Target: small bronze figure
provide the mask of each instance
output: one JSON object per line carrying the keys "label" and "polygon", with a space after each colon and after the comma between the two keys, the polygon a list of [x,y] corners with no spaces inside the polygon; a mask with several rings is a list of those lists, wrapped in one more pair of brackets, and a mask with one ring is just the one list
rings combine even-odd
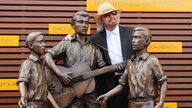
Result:
{"label": "small bronze figure", "polygon": [[28,48],[30,49],[31,53],[27,59],[23,62],[21,66],[18,80],[17,84],[18,84],[21,95],[21,98],[19,102],[20,107],[35,108],[33,107],[39,108],[43,108],[46,106],[47,102],[48,89],[47,88],[46,75],[45,71],[43,67],[43,63],[41,59],[40,60],[40,56],[44,54],[45,49],[45,45],[43,35],[41,32],[32,32],[27,36],[26,43]]}
{"label": "small bronze figure", "polygon": [[58,106],[48,91],[47,85],[46,74],[43,61],[41,59],[41,55],[43,55],[45,51],[45,45],[43,33],[39,32],[33,32],[29,34],[28,35],[26,41],[26,45],[30,50],[31,54],[29,56],[22,64],[20,68],[20,71],[18,81],[17,83],[20,91],[21,97],[19,102],[19,106],[22,108],[49,108],[48,105],[48,99],[51,101],[55,108],[59,108]]}
{"label": "small bronze figure", "polygon": [[[132,108],[163,108],[163,104],[165,99],[167,88],[167,76],[164,75],[164,72],[158,58],[152,56],[147,52],[147,48],[151,41],[151,37],[152,37],[150,32],[147,28],[141,27],[136,27],[133,32],[132,38],[132,42],[133,50],[135,51],[135,55],[130,59],[123,74],[119,80],[119,85],[118,85],[113,89],[106,93],[98,97],[96,101],[97,102],[101,104],[105,103],[109,98],[117,94],[121,91],[122,91],[125,86],[128,86],[129,90],[129,107]],[[156,104],[156,100],[155,100],[158,94],[158,86],[160,86],[160,99],[157,105]]]}

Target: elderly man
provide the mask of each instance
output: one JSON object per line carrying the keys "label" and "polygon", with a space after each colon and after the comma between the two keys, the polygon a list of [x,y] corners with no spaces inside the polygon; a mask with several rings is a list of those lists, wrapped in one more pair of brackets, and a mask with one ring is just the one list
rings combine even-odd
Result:
{"label": "elderly man", "polygon": [[[92,42],[97,45],[100,49],[102,53],[107,64],[108,65],[119,63],[130,58],[133,52],[132,47],[131,41],[132,39],[131,35],[132,33],[132,28],[125,27],[119,26],[121,9],[115,9],[110,3],[106,2],[100,4],[97,11],[98,15],[94,17],[97,25],[97,31],[98,33],[92,36],[91,37]],[[104,93],[110,90],[116,86],[117,84],[118,86],[118,80],[121,75],[122,75],[122,71],[119,71],[115,73],[105,74],[100,76],[99,79],[99,85],[98,83],[100,93]],[[127,91],[123,91],[118,95],[113,97],[108,101],[107,102],[107,108],[127,108],[127,100],[128,102],[127,95]]]}

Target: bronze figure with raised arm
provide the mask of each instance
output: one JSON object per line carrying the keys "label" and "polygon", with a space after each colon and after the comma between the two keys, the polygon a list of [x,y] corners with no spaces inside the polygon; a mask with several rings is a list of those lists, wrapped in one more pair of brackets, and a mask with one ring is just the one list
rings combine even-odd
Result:
{"label": "bronze figure with raised arm", "polygon": [[[75,30],[75,34],[72,35],[73,39],[71,40],[65,40],[65,39],[61,41],[55,46],[47,51],[44,58],[49,69],[53,71],[48,71],[48,87],[50,92],[60,107],[69,108],[99,108],[99,104],[95,103],[96,96],[95,83],[95,79],[87,76],[95,76],[96,74],[102,72],[100,71],[91,72],[91,70],[104,67],[106,64],[103,58],[102,54],[98,48],[93,44],[89,40],[86,36],[89,24],[89,16],[87,12],[83,11],[77,11],[72,17],[71,27]],[[67,67],[72,67],[67,69],[69,69],[70,70],[64,69],[66,72],[61,71],[61,67],[57,66],[54,60],[61,58],[62,57],[63,62],[62,66]],[[126,66],[120,65],[119,66],[121,67],[116,66],[111,69],[122,69]],[[79,83],[73,83],[77,81],[80,81]],[[81,82],[81,79],[86,81]],[[80,72],[86,72],[87,70],[86,74]],[[90,75],[92,73],[95,75]],[[107,68],[110,69],[112,68]],[[77,76],[79,75],[80,77]]]}
{"label": "bronze figure with raised arm", "polygon": [[[133,29],[132,39],[132,43],[133,49],[135,53],[132,57],[128,62],[125,70],[123,74],[120,78],[119,81],[119,85],[118,85],[113,89],[102,95],[97,98],[96,102],[103,104],[111,97],[116,95],[122,91],[126,86],[128,86],[129,96],[128,103],[129,101],[129,107],[132,108],[163,108],[163,106],[166,94],[167,88],[167,76],[165,75],[161,65],[157,57],[155,57],[151,55],[147,52],[147,48],[151,41],[151,37],[152,37],[150,32],[147,28],[141,27],[137,27]],[[155,100],[158,95],[158,90],[160,90],[160,99],[158,103],[157,105]]]}
{"label": "bronze figure with raised arm", "polygon": [[[101,51],[105,61],[106,61],[107,66],[114,64],[121,63],[122,61],[130,59],[133,52],[132,48],[131,39],[132,41],[132,36],[131,36],[133,28],[131,27],[124,27],[120,25],[120,23],[121,9],[116,9],[111,3],[107,2],[102,2],[98,7],[97,14],[94,18],[97,26],[97,33],[91,36],[91,39],[92,43],[96,45]],[[112,89],[117,85],[118,85],[118,80],[122,74],[124,72],[122,71],[116,71],[116,72],[100,75],[100,76],[96,78],[99,79],[97,83],[98,89],[99,94],[102,94]],[[128,92],[125,90],[113,97],[108,101],[107,102],[107,108],[126,108],[128,107],[127,102],[127,98]],[[64,38],[67,40],[71,40],[71,37],[72,36],[68,35]]]}

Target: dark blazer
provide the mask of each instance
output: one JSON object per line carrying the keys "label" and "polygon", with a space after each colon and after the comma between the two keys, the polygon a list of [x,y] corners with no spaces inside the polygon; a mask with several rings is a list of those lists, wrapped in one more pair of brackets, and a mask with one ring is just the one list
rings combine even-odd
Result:
{"label": "dark blazer", "polygon": [[[131,56],[133,51],[132,48],[132,43],[131,45],[132,37],[132,31],[133,29],[131,28],[119,26],[121,27],[119,27],[120,31],[121,46],[122,50],[122,57],[123,55],[125,61],[125,59],[129,59]],[[106,33],[106,32],[104,29],[103,31],[91,36],[91,41],[98,46],[103,54],[103,55],[106,60],[108,65],[112,65],[111,64],[109,56],[107,49]]]}
{"label": "dark blazer", "polygon": [[[132,32],[133,28],[128,27],[124,27],[120,26],[119,28],[120,32],[121,45],[122,51],[123,60],[125,60],[130,59],[132,54],[133,54],[132,43]],[[101,75],[96,78],[97,80],[97,87],[96,89],[99,93],[100,94],[106,93],[107,92],[113,88],[117,85],[118,85],[118,79],[119,78],[115,77],[115,73],[106,73],[108,74]],[[99,32],[96,34],[91,36],[91,39],[92,43],[99,47],[102,53],[107,64],[107,65],[111,65],[111,63],[108,52],[107,46],[106,35],[106,31],[104,30],[100,32]],[[127,99],[128,93],[127,95],[128,90],[124,91],[124,94],[119,95],[119,97],[112,97],[114,98],[107,102],[107,108],[123,108],[127,107]],[[112,101],[113,99],[114,101]]]}

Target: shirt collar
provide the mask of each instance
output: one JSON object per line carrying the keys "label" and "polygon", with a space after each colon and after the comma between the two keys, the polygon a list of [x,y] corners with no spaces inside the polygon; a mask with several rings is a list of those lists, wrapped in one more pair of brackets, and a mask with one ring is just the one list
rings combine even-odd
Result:
{"label": "shirt collar", "polygon": [[112,33],[117,34],[118,37],[119,33],[119,25],[117,25],[113,31],[108,31],[110,30],[105,29],[108,36]]}
{"label": "shirt collar", "polygon": [[[147,52],[143,54],[139,57],[139,61],[141,59],[144,60],[145,60],[151,55]],[[133,55],[132,58],[132,60],[136,60],[136,55]]]}
{"label": "shirt collar", "polygon": [[33,62],[42,61],[40,60],[36,57],[34,55],[30,54],[29,56],[29,60],[30,58]]}
{"label": "shirt collar", "polygon": [[[90,41],[86,36],[85,38],[85,42],[82,46],[88,43],[90,43]],[[74,37],[71,41],[78,41],[77,36],[75,34]]]}

